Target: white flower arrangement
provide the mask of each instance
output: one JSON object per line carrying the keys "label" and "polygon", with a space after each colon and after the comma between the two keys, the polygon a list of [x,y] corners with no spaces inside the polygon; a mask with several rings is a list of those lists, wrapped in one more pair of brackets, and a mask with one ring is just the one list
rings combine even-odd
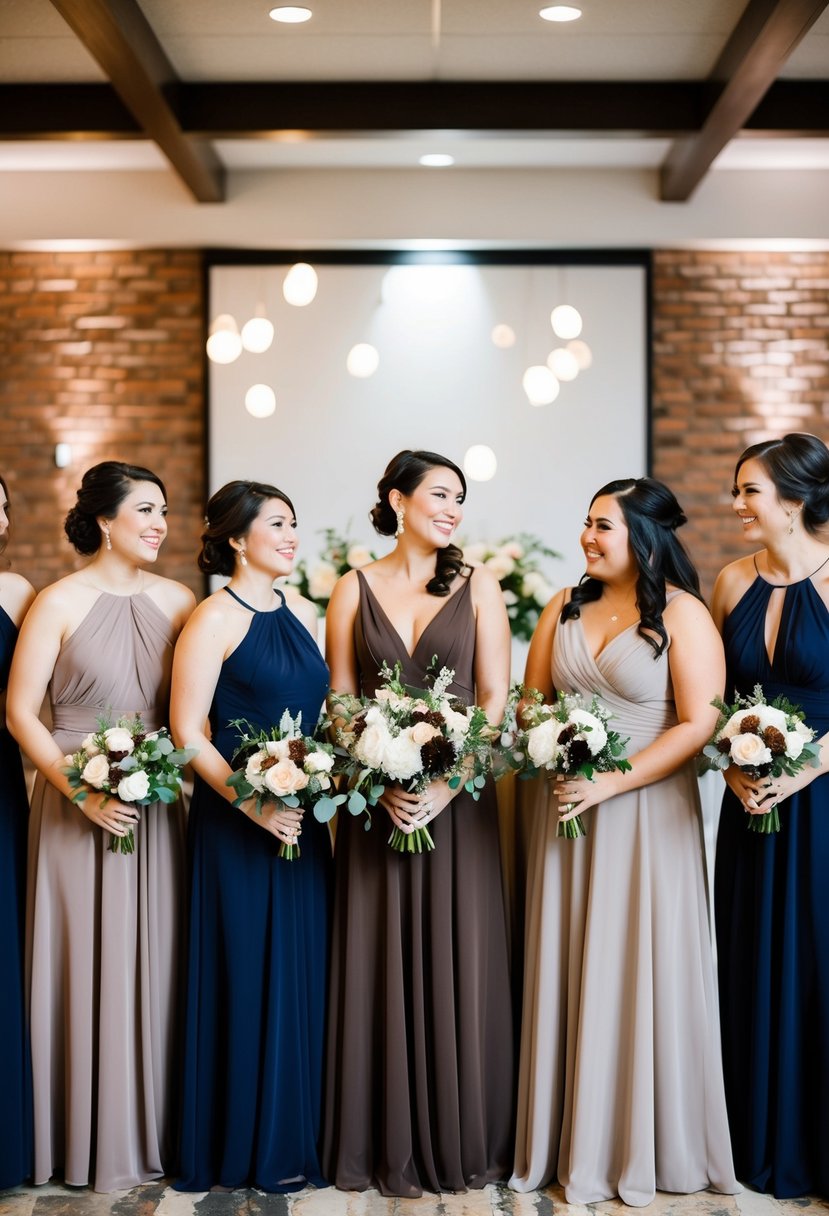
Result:
{"label": "white flower arrangement", "polygon": [[301,594],[316,604],[319,615],[324,615],[335,585],[339,578],[351,569],[360,569],[375,559],[376,555],[366,546],[332,528],[323,529],[325,546],[317,561],[310,563],[299,561],[289,581]]}
{"label": "white flower arrangement", "polygon": [[541,559],[557,559],[561,555],[548,547],[535,535],[522,533],[516,537],[504,539],[496,544],[481,542],[463,545],[464,560],[473,566],[482,565],[491,570],[500,583],[512,634],[521,640],[530,641],[541,611],[553,596],[555,588],[548,580],[540,566]]}

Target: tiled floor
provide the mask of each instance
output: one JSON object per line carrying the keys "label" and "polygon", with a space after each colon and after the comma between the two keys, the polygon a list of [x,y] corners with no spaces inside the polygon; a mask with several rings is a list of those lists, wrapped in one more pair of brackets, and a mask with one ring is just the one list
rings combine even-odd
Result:
{"label": "tiled floor", "polygon": [[[230,1193],[180,1194],[160,1183],[144,1185],[129,1191],[102,1196],[86,1190],[53,1185],[0,1192],[0,1216],[199,1216],[430,1216],[542,1216],[586,1216],[591,1212],[619,1215],[633,1211],[617,1200],[589,1206],[567,1205],[558,1186],[524,1196],[497,1185],[459,1195],[427,1196],[418,1200],[385,1199],[375,1191],[356,1193],[309,1189],[291,1196],[269,1195],[247,1189]],[[825,1216],[829,1211],[829,1203],[815,1199],[779,1201],[747,1190],[735,1197],[704,1192],[696,1195],[658,1194],[654,1202],[640,1211],[649,1216]]]}

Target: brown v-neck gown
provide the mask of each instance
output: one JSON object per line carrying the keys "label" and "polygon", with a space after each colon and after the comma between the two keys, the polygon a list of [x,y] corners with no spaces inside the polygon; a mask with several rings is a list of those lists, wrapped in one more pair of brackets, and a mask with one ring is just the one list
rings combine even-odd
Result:
{"label": "brown v-neck gown", "polygon": [[[513,1128],[513,1031],[495,791],[489,784],[478,802],[461,792],[429,826],[436,850],[424,855],[400,855],[387,846],[392,823],[381,806],[373,810],[371,830],[364,831],[364,819],[341,815],[337,833],[335,915],[332,960],[323,1151],[325,1174],[342,1189],[362,1190],[375,1185],[386,1195],[417,1196],[424,1191],[463,1191],[506,1176],[511,1164]],[[472,702],[475,625],[468,580],[444,603],[410,655],[362,575],[355,638],[362,694],[374,694],[383,662],[401,661],[404,681],[423,688],[432,659],[456,671],[452,692]]]}

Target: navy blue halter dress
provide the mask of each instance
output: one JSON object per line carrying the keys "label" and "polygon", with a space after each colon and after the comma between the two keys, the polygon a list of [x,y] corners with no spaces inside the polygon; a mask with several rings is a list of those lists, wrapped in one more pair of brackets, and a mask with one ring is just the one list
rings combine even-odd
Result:
{"label": "navy blue halter dress", "polygon": [[[23,971],[28,804],[19,748],[4,726],[0,731],[0,1080],[0,1190],[19,1184],[32,1173],[32,1128],[31,1079],[26,1029]],[[6,689],[11,661],[18,630],[5,611],[0,607],[0,690]]]}
{"label": "navy blue halter dress", "polygon": [[[747,830],[745,811],[730,790],[725,793],[717,843],[715,897],[724,1070],[735,1167],[739,1180],[784,1199],[808,1194],[829,1196],[829,782],[824,774],[780,805],[781,832],[767,836]],[[769,699],[781,694],[800,707],[819,738],[829,730],[829,611],[809,578],[787,587],[772,662],[764,642],[764,622],[774,586],[758,576],[726,620],[723,633],[728,667],[727,693],[750,692],[758,681]]]}
{"label": "navy blue halter dress", "polygon": [[[232,1188],[249,1185],[272,1193],[298,1190],[308,1182],[324,1186],[318,1159],[328,949],[331,848],[328,829],[306,813],[300,839],[301,857],[291,862],[278,858],[280,842],[233,807],[197,776],[189,820],[191,876],[190,931],[184,1052],[183,1117],[180,1190],[202,1191],[215,1185]],[[286,707],[294,716],[301,710],[303,731],[312,733],[328,688],[328,671],[314,640],[278,593],[282,605],[270,612],[251,611],[250,631],[222,666],[210,713],[213,743],[228,761],[240,742],[229,722],[242,717],[261,729],[277,725]]]}

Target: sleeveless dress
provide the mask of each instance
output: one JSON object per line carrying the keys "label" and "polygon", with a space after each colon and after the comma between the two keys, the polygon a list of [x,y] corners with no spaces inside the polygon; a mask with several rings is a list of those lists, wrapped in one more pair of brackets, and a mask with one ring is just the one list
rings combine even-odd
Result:
{"label": "sleeveless dress", "polygon": [[[514,1189],[528,1192],[559,1178],[568,1203],[593,1203],[619,1195],[628,1206],[648,1205],[657,1190],[687,1193],[707,1188],[731,1194],[737,1191],[729,1146],[720,1049],[715,975],[711,948],[698,789],[694,764],[691,760],[669,777],[586,810],[583,816],[587,836],[574,841],[557,837],[557,808],[545,779],[539,779],[528,883],[524,997]],[[595,659],[590,651],[580,617],[558,625],[553,643],[552,674],[554,689],[598,696],[613,714],[612,728],[628,739],[627,754],[639,752],[677,722],[667,651],[657,659],[635,624],[612,639]]]}
{"label": "sleeveless dress", "polygon": [[[715,889],[724,1065],[734,1157],[739,1178],[782,1199],[810,1194],[829,1198],[829,910],[825,893],[829,876],[829,780],[824,774],[780,805],[781,832],[767,836],[747,830],[745,811],[730,790],[725,793],[717,843]],[[728,665],[728,691],[750,692],[758,681],[769,700],[782,693],[802,710],[819,737],[829,731],[829,611],[809,579],[787,587],[772,663],[767,656],[763,628],[773,586],[758,576],[726,620],[723,633]]]}
{"label": "sleeveless dress", "polygon": [[[27,942],[30,995],[35,1141],[34,1182],[43,1183],[58,1171],[69,1185],[93,1184],[97,1191],[121,1190],[163,1175],[172,1166],[175,1132],[174,1109],[184,848],[184,812],[181,804],[145,806],[135,830],[135,853],[131,856],[108,852],[109,837],[38,773],[33,793],[29,839]],[[109,719],[140,712],[149,730],[166,724],[174,632],[170,620],[148,595],[121,596],[103,592],[60,650],[50,685],[54,739],[64,754],[74,752],[102,715]]]}
{"label": "sleeveless dress", "polygon": [[[26,844],[29,810],[21,758],[17,744],[4,725],[0,730],[0,1079],[0,1190],[18,1185],[32,1174],[31,1083],[24,996],[24,945]],[[0,607],[0,690],[5,690],[18,630],[5,610]]]}
{"label": "sleeveless dress", "polygon": [[[306,812],[299,841],[302,856],[291,862],[278,857],[280,842],[215,793],[197,774],[190,814],[189,847],[192,880],[184,1060],[181,1190],[252,1186],[271,1192],[295,1191],[310,1183],[324,1187],[318,1159],[329,926],[331,848],[328,828]],[[312,734],[328,687],[328,672],[313,638],[285,604],[270,612],[256,612],[225,587],[252,614],[248,633],[223,664],[209,714],[214,745],[229,762],[239,744],[239,731],[228,723],[243,718],[259,729],[277,725],[284,711],[301,712],[303,733]]]}
{"label": "sleeveless dress", "polygon": [[[323,1151],[325,1174],[342,1189],[362,1190],[375,1185],[386,1195],[418,1196],[424,1191],[463,1191],[506,1176],[510,1165],[513,1121],[513,1030],[495,791],[490,782],[478,802],[461,792],[429,826],[436,849],[423,855],[400,855],[387,846],[392,824],[382,807],[373,809],[371,830],[366,833],[363,819],[340,814],[337,832],[335,910]],[[427,669],[454,668],[453,694],[472,702],[475,624],[468,581],[441,606],[410,656],[362,574],[358,574],[361,598],[354,633],[362,694],[374,695],[382,662],[401,661],[403,680],[416,688],[427,684]]]}

